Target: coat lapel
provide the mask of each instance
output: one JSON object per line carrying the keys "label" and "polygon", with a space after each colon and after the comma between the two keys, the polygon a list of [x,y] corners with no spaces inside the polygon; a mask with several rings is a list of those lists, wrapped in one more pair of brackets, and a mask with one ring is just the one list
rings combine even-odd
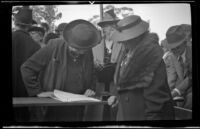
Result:
{"label": "coat lapel", "polygon": [[173,62],[175,66],[176,71],[178,75],[179,79],[183,80],[183,73],[181,71],[181,66],[176,57],[174,56],[175,57],[171,59],[173,59]]}
{"label": "coat lapel", "polygon": [[190,48],[188,46],[186,49],[186,56],[185,54],[186,58],[185,56],[186,60],[184,64],[184,77],[187,76],[188,71],[192,64],[191,65],[192,61],[192,53]]}

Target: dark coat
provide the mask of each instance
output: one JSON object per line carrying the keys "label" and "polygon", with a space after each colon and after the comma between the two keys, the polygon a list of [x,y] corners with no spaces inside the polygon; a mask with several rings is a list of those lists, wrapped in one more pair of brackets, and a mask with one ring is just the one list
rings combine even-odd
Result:
{"label": "dark coat", "polygon": [[[24,97],[28,96],[26,89],[25,89],[20,70],[21,65],[32,55],[39,49],[40,49],[40,46],[30,37],[29,33],[26,32],[22,30],[19,30],[12,32],[12,81],[13,97]],[[28,109],[26,108],[15,108],[14,111],[15,115],[15,119],[18,121],[28,121]]]}
{"label": "dark coat", "polygon": [[[29,96],[34,96],[42,92],[48,91],[52,91],[56,89],[65,91],[66,84],[69,86],[67,81],[68,69],[68,62],[70,61],[68,57],[68,44],[61,38],[59,38],[50,40],[47,46],[41,49],[30,58],[22,65],[21,70],[24,82],[28,92]],[[33,118],[37,121],[39,120],[46,121],[81,121],[81,116],[83,116],[84,106],[65,106],[63,107],[48,107],[43,110],[39,108],[34,108],[32,113],[34,116],[34,109],[37,118]],[[80,78],[83,78],[83,84],[80,88],[79,86],[74,89],[78,94],[82,94],[88,89],[94,90],[95,87],[93,77],[94,70],[93,67],[93,62],[92,49],[86,53],[83,57],[83,70],[84,75]],[[37,114],[44,114],[38,116]],[[76,80],[79,81],[81,80]]]}
{"label": "dark coat", "polygon": [[27,93],[25,89],[24,84],[22,80],[20,69],[21,65],[31,56],[38,50],[40,49],[40,46],[30,37],[29,33],[22,30],[18,30],[12,33],[12,65],[13,71],[12,69],[13,83],[13,96],[16,97],[23,97],[27,96]]}
{"label": "dark coat", "polygon": [[[29,96],[34,96],[40,93],[40,92],[49,91],[53,91],[54,89],[63,90],[65,86],[67,83],[67,64],[68,58],[67,54],[68,49],[67,48],[68,46],[66,42],[62,38],[58,38],[56,39],[52,39],[47,46],[41,49],[30,58],[22,65],[21,70],[23,79],[28,92]],[[83,57],[84,59],[83,68],[85,74],[84,79],[85,80],[84,85],[82,92],[83,94],[86,89],[94,89],[93,80],[93,61],[92,50],[91,50],[86,53],[87,54]]]}
{"label": "dark coat", "polygon": [[115,83],[117,87],[119,97],[119,101],[118,120],[155,120],[172,119],[174,118],[173,103],[169,87],[167,81],[167,77],[166,72],[165,65],[162,59],[163,52],[160,46],[152,38],[149,34],[146,34],[144,38],[140,42],[133,53],[128,60],[123,72],[121,76],[119,74],[120,70],[120,66],[123,60],[124,54],[125,56],[125,51],[120,54],[120,55],[115,74]]}

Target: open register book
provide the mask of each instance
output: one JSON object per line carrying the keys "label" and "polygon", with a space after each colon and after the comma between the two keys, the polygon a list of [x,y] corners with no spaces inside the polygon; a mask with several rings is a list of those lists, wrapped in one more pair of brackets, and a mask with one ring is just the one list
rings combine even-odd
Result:
{"label": "open register book", "polygon": [[84,96],[86,95],[75,94],[71,93],[58,90],[54,90],[54,94],[53,94],[52,98],[55,99],[59,100],[63,102],[71,102],[80,101],[78,102],[82,101],[95,102],[100,102],[101,100],[90,97]]}

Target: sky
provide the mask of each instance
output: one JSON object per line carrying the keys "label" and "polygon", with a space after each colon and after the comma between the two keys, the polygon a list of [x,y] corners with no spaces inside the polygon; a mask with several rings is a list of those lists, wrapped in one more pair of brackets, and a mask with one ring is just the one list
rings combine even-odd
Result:
{"label": "sky", "polygon": [[[164,39],[167,29],[171,26],[181,24],[190,24],[191,26],[191,14],[190,5],[181,3],[177,4],[174,3],[170,4],[166,4],[162,3],[164,4],[113,4],[115,8],[116,7],[129,7],[133,9],[134,10],[134,14],[137,15],[141,16],[142,19],[146,21],[150,20],[150,28],[151,32],[155,32],[158,34],[160,41]],[[99,4],[95,4],[91,5],[89,4],[87,5],[58,5],[58,11],[63,13],[62,14],[62,18],[55,22],[56,25],[63,22],[67,22],[68,23],[74,20],[79,19],[83,19],[87,20],[93,16],[94,15],[99,15],[100,13],[100,9]],[[104,7],[108,4],[104,4],[103,7]]]}

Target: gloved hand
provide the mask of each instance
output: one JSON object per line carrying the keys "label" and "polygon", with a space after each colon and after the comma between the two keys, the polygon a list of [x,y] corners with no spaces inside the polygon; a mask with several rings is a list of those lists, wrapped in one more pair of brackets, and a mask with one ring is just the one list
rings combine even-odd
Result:
{"label": "gloved hand", "polygon": [[110,107],[115,107],[119,102],[116,96],[110,96],[108,99],[108,105],[112,106]]}

